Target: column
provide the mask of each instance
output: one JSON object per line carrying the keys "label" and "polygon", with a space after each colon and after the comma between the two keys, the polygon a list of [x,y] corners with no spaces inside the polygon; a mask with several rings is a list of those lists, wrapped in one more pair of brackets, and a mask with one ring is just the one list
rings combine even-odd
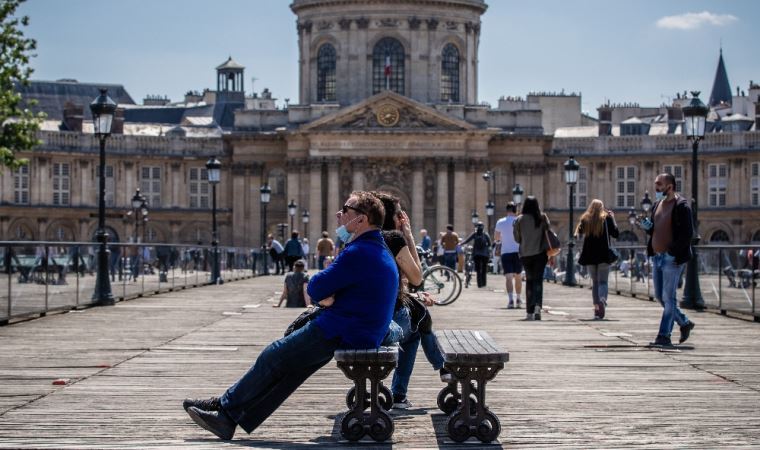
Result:
{"label": "column", "polygon": [[181,188],[180,184],[182,179],[181,167],[180,163],[174,162],[170,164],[170,180],[169,180],[171,188],[170,207],[175,208],[180,207],[181,203],[180,199],[181,197]]}
{"label": "column", "polygon": [[[115,206],[122,206],[131,204],[130,200],[138,185],[137,182],[137,170],[133,162],[128,161],[124,163],[124,177],[125,189],[122,190],[115,188]],[[117,168],[115,163],[114,166],[114,175],[116,175]]]}
{"label": "column", "polygon": [[[300,164],[298,160],[287,160],[285,169],[287,174],[287,187],[286,185],[287,195],[286,201],[289,205],[291,199],[295,201],[298,204],[299,208],[303,206],[299,197],[300,188],[299,171],[299,166]],[[294,222],[294,226],[297,230],[301,227]]]}
{"label": "column", "polygon": [[310,242],[316,243],[320,236],[322,231],[326,229],[322,219],[323,217],[322,192],[322,162],[318,159],[310,159],[308,164],[310,173],[309,205],[310,218],[309,229],[309,238]]}
{"label": "column", "polygon": [[254,163],[249,166],[250,178],[248,191],[249,195],[248,200],[249,210],[248,219],[249,225],[248,229],[250,230],[247,240],[247,245],[251,247],[259,247],[262,245],[261,238],[261,227],[262,213],[260,195],[260,188],[262,184],[262,179],[263,163]]}
{"label": "column", "polygon": [[[424,161],[420,158],[414,158],[411,160],[412,174],[412,194],[411,217],[411,225],[416,238],[418,238],[417,233],[419,229],[424,228],[424,206],[425,190],[423,169],[424,165]],[[433,235],[433,230],[429,230],[431,235]]]}
{"label": "column", "polygon": [[467,182],[466,171],[466,160],[463,158],[457,158],[454,162],[454,188],[453,190],[454,196],[453,200],[454,204],[454,229],[461,237],[466,237],[472,229],[471,217],[471,213],[473,198],[473,192],[474,186]]}
{"label": "column", "polygon": [[436,234],[430,233],[437,239],[437,232],[444,231],[449,219],[448,214],[449,201],[448,176],[448,170],[449,160],[440,160],[436,162],[437,177],[436,190]]}
{"label": "column", "polygon": [[340,198],[340,170],[339,172],[340,164],[340,158],[331,158],[327,160],[328,172],[328,192],[326,209],[327,207],[327,220],[329,221],[330,216],[336,212],[342,205],[341,201],[346,200]]}
{"label": "column", "polygon": [[52,198],[48,199],[44,196],[43,189],[42,179],[47,177],[48,167],[46,158],[31,158],[29,165],[29,186],[30,204],[34,206],[39,205],[43,202],[46,204],[52,203]]}
{"label": "column", "polygon": [[[468,179],[472,180],[471,182],[474,189],[475,206],[484,224],[488,225],[488,219],[486,213],[485,205],[489,200],[489,191],[493,185],[491,181],[487,181],[483,180],[482,175],[489,167],[488,163],[481,160],[477,161],[471,160],[468,166]],[[491,221],[493,226],[497,217],[505,212],[505,205],[497,204],[495,200],[495,193],[490,199],[495,202],[495,211]]]}
{"label": "column", "polygon": [[366,181],[365,175],[365,171],[367,164],[367,160],[364,158],[357,158],[352,160],[352,170],[353,174],[352,189],[354,191],[364,190]]}
{"label": "column", "polygon": [[[244,198],[239,201],[231,201],[232,209],[232,245],[237,246],[242,246],[247,245],[246,237],[251,236],[249,228],[251,220],[247,220],[249,216],[246,212],[246,207],[251,201]],[[247,171],[246,166],[240,163],[235,163],[232,167],[231,173],[232,177],[232,195],[238,194],[245,197],[250,196],[251,192],[245,189],[246,185]],[[220,195],[227,190],[222,190],[217,192],[218,200],[224,195]]]}

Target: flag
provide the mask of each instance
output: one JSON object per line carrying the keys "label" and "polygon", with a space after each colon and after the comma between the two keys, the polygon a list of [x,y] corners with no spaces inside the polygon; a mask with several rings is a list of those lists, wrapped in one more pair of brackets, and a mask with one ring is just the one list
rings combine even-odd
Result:
{"label": "flag", "polygon": [[390,77],[392,73],[392,69],[390,56],[388,55],[386,56],[384,72],[385,77]]}

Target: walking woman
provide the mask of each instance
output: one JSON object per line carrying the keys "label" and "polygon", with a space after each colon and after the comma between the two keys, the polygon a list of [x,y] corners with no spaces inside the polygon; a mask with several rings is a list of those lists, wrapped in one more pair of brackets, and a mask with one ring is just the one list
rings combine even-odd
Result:
{"label": "walking woman", "polygon": [[543,279],[544,269],[548,260],[547,253],[546,232],[550,225],[548,217],[542,213],[537,199],[533,196],[528,196],[522,207],[521,215],[515,221],[513,227],[514,240],[519,244],[519,256],[525,271],[526,277],[526,320],[541,320],[541,313],[543,293]]}
{"label": "walking woman", "polygon": [[604,320],[607,303],[609,266],[616,258],[611,257],[610,246],[610,238],[618,238],[620,232],[614,219],[614,213],[610,210],[605,210],[602,200],[594,199],[580,218],[575,231],[576,239],[583,234],[583,245],[578,264],[585,266],[592,279],[592,294],[594,309],[594,320]]}

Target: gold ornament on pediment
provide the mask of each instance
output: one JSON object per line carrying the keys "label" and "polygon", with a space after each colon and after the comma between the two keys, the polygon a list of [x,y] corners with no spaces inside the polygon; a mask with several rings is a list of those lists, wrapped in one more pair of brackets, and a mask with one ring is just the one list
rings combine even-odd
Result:
{"label": "gold ornament on pediment", "polygon": [[385,104],[378,107],[376,111],[376,116],[378,123],[386,127],[390,127],[395,126],[399,122],[400,118],[400,113],[399,109],[395,106],[391,104]]}

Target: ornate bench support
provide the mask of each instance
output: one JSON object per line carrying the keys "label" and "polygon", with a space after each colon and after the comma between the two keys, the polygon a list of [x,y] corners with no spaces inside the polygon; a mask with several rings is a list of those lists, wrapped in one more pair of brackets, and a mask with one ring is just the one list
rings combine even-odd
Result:
{"label": "ornate bench support", "polygon": [[443,330],[435,333],[439,348],[444,355],[446,368],[452,373],[453,381],[443,388],[438,395],[438,406],[445,413],[450,415],[447,425],[447,431],[450,438],[456,442],[462,442],[473,436],[484,442],[492,442],[500,435],[501,427],[498,417],[487,408],[486,401],[486,384],[494,378],[508,360],[508,353],[500,349],[485,332],[469,330]]}
{"label": "ornate bench support", "polygon": [[[354,382],[354,386],[347,392],[346,403],[349,409],[344,416],[341,423],[341,435],[349,441],[357,441],[367,434],[373,439],[379,442],[385,441],[391,437],[394,431],[394,426],[392,418],[388,413],[392,406],[393,400],[391,391],[381,383],[397,365],[398,357],[398,347],[380,347],[379,349],[363,350],[336,350],[335,357],[338,366],[348,378]],[[366,389],[369,382],[369,391]]]}

